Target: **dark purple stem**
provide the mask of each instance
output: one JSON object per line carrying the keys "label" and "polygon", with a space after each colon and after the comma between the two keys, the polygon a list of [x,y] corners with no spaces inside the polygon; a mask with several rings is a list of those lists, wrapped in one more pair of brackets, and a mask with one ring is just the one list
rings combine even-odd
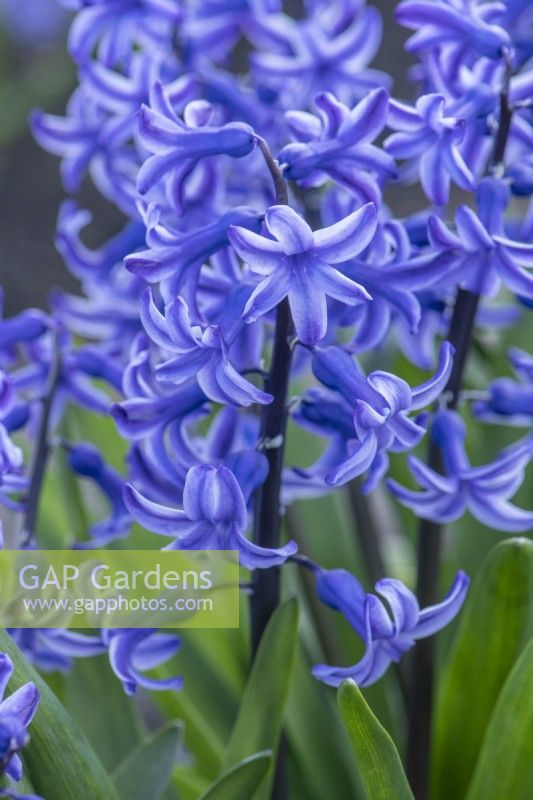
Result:
{"label": "dark purple stem", "polygon": [[[273,395],[274,399],[270,405],[263,406],[261,416],[260,439],[269,467],[267,479],[255,495],[253,542],[263,547],[275,548],[279,546],[281,527],[280,501],[281,479],[288,412],[287,401],[292,356],[291,339],[293,335],[293,326],[288,302],[285,298],[277,308],[271,365],[264,384],[265,391]],[[269,619],[279,602],[279,589],[280,577],[279,568],[255,570],[253,578],[254,590],[251,608],[252,636],[252,651],[254,655]],[[288,193],[284,178],[267,145],[262,139],[257,142],[273,179],[277,203],[288,205]]]}
{"label": "dark purple stem", "polygon": [[[277,308],[271,364],[263,388],[275,398],[271,404],[263,407],[261,413],[260,442],[268,462],[269,470],[266,480],[255,496],[253,539],[260,547],[279,548],[281,529],[280,493],[288,412],[287,402],[292,358],[292,341],[294,330],[288,300],[284,299]],[[251,597],[251,631],[252,653],[255,657],[261,638],[271,616],[279,604],[280,594],[280,571],[278,566],[267,569],[256,569],[253,574],[253,593]],[[287,184],[264,139],[257,141],[273,180],[277,204],[288,205]],[[282,735],[278,752],[272,798],[283,800],[289,796],[285,764],[286,743]]]}
{"label": "dark purple stem", "polygon": [[[418,641],[412,657],[406,769],[416,800],[429,800],[431,737],[436,661],[436,650],[434,636]],[[454,365],[444,393],[447,408],[456,409],[460,396],[467,359],[472,342],[474,326],[480,298],[478,294],[458,288],[447,338],[455,348]],[[431,605],[436,601],[444,532],[443,525],[427,520],[421,520],[418,533],[418,560],[417,595],[421,606]],[[491,173],[498,172],[503,161],[513,113],[508,100],[508,83],[510,76],[510,64],[508,64],[507,77],[500,98],[500,119],[495,138],[490,168]],[[428,455],[428,466],[437,471],[442,471],[440,449],[430,440]]]}
{"label": "dark purple stem", "polygon": [[40,496],[46,468],[51,447],[49,439],[49,424],[54,399],[60,376],[61,363],[59,342],[56,335],[45,394],[42,401],[41,413],[32,460],[29,472],[29,489],[26,501],[22,529],[22,537],[21,546],[27,545],[35,539],[35,528],[38,516]]}

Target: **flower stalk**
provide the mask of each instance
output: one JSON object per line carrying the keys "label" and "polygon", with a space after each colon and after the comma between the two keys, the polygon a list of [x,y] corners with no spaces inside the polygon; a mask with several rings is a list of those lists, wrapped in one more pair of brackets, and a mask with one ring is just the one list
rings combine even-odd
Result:
{"label": "flower stalk", "polygon": [[61,354],[58,334],[56,332],[53,347],[53,354],[49,370],[48,381],[43,399],[41,412],[32,461],[29,473],[29,489],[26,502],[22,528],[22,537],[21,546],[26,546],[35,541],[35,527],[37,522],[41,492],[51,447],[49,434],[50,420],[53,404],[61,372]]}
{"label": "flower stalk", "polygon": [[[254,507],[253,542],[261,547],[278,548],[282,525],[280,504],[281,480],[284,458],[285,440],[288,417],[288,394],[292,356],[292,342],[294,330],[288,299],[286,297],[276,308],[275,326],[271,364],[264,382],[264,390],[274,398],[270,405],[263,406],[261,410],[260,443],[268,462],[268,474],[264,483],[257,490]],[[276,566],[266,569],[258,569],[253,572],[251,602],[251,634],[252,656],[255,657],[263,633],[280,600],[280,566]],[[273,180],[277,204],[288,205],[288,190],[283,175],[264,140],[260,139],[258,144]],[[272,797],[281,800],[289,796],[285,764],[286,742],[282,735],[278,749]]]}
{"label": "flower stalk", "polygon": [[[430,758],[436,659],[436,644],[434,639],[428,638],[420,642],[413,652],[411,674],[406,765],[407,774],[417,800],[429,800]],[[459,402],[466,365],[472,342],[475,321],[480,299],[479,294],[458,287],[447,339],[455,347],[454,365],[442,397],[448,409],[456,409]],[[427,605],[434,603],[437,595],[444,534],[444,525],[421,518],[418,531],[417,562],[417,593],[420,603]],[[496,132],[489,171],[494,174],[503,162],[512,119],[512,108],[509,103],[508,90],[510,75],[509,65],[500,98],[500,116],[498,128]],[[428,453],[428,466],[437,471],[442,472],[440,447],[430,438]]]}

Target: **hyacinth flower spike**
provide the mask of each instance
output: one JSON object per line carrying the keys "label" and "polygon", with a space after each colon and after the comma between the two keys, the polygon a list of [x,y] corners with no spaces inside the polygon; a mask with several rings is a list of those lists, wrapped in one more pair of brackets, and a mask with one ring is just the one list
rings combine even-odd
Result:
{"label": "hyacinth flower spike", "polygon": [[504,450],[489,464],[479,467],[471,467],[464,445],[466,437],[466,426],[458,413],[450,411],[440,411],[434,417],[431,428],[431,436],[442,452],[444,474],[438,473],[413,456],[407,458],[412,475],[424,491],[414,491],[406,488],[393,480],[388,481],[389,488],[402,503],[413,510],[420,517],[444,524],[456,520],[467,510],[483,524],[491,528],[512,533],[523,532],[533,528],[533,511],[526,511],[515,506],[508,501],[517,491],[524,479],[524,472],[533,454],[533,438],[529,436]]}
{"label": "hyacinth flower spike", "polygon": [[359,662],[349,667],[336,667],[320,664],[313,668],[313,676],[329,685],[338,686],[344,680],[351,678],[360,686],[367,686],[377,681],[386,671],[392,662],[399,662],[403,654],[413,646],[417,640],[434,634],[443,628],[457,615],[465,599],[470,579],[462,572],[458,573],[446,597],[439,603],[420,610],[416,596],[399,580],[386,578],[377,582],[375,588],[377,595],[366,593],[355,576],[343,569],[321,570],[316,571],[316,588],[320,599],[333,609],[340,611],[361,638],[365,646],[365,654]]}
{"label": "hyacinth flower spike", "polygon": [[328,320],[326,296],[331,297],[349,305],[354,305],[372,300],[366,289],[344,275],[337,266],[361,253],[371,241],[376,229],[377,219],[375,205],[369,203],[330,227],[313,232],[306,222],[291,207],[280,205],[272,206],[266,211],[265,224],[271,239],[240,227],[230,227],[229,240],[238,254],[254,273],[264,276],[251,295],[244,309],[243,318],[245,322],[254,322],[276,307],[284,298],[288,298],[297,336],[304,345],[313,346],[326,335]]}

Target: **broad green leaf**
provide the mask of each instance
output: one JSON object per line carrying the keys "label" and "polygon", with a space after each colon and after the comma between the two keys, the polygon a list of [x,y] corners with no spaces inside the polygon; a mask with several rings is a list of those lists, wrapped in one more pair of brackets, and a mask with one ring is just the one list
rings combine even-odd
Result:
{"label": "broad green leaf", "polygon": [[234,630],[205,630],[200,629],[183,631],[182,636],[183,643],[175,663],[170,665],[170,671],[178,671],[184,678],[186,692],[208,719],[214,733],[221,738],[223,742],[227,742],[237,712],[239,700],[244,687],[235,690],[227,680],[219,661],[224,661],[225,647],[222,643],[226,634],[229,640],[235,643]]}
{"label": "broad green leaf", "polygon": [[113,776],[116,789],[121,800],[160,800],[170,784],[172,773],[176,765],[181,734],[181,725],[172,722],[146,739],[119,765]]}
{"label": "broad green leaf", "polygon": [[[296,795],[304,797],[308,800],[322,800],[330,795],[333,785],[338,798],[350,798],[358,796],[359,782],[351,751],[334,700],[334,694],[328,690],[311,675],[311,662],[301,646],[296,654],[293,680],[286,715],[286,732],[292,758],[296,766],[295,785]],[[327,730],[327,736],[322,735]]]}
{"label": "broad green leaf", "polygon": [[489,723],[470,789],[466,800],[531,800],[533,787],[533,638],[527,646],[509,674],[498,699]]}
{"label": "broad green leaf", "polygon": [[[260,643],[243,696],[235,724],[228,744],[224,761],[225,771],[237,764],[247,757],[264,750],[269,749],[275,753],[278,747],[283,717],[288,695],[297,641],[298,615],[298,605],[295,598],[291,598],[276,610],[266,628]],[[262,784],[260,796],[268,796],[269,779]]]}
{"label": "broad green leaf", "polygon": [[341,685],[338,692],[338,701],[340,713],[348,733],[351,745],[355,755],[359,772],[368,800],[414,800],[412,792],[407,781],[399,754],[393,741],[385,729],[374,715],[354,681],[348,680]]}
{"label": "broad green leaf", "polygon": [[[246,633],[248,628],[244,619],[240,623],[240,627],[233,629],[190,629],[183,632],[184,647],[180,655],[180,665],[185,657],[185,650],[192,650],[194,659],[205,663],[211,667],[211,671],[218,676],[218,681],[225,685],[224,694],[231,695],[231,702],[227,705],[232,709],[234,718],[237,699],[241,695],[245,685],[249,668],[249,659]],[[192,675],[188,677],[187,686],[190,686]]]}
{"label": "broad green leaf", "polygon": [[143,739],[142,726],[134,703],[125,693],[120,682],[110,668],[108,657],[104,655],[87,659],[77,659],[71,671],[63,678],[63,700],[64,704],[85,733],[107,770],[114,770]]}
{"label": "broad green leaf", "polygon": [[[214,731],[207,717],[201,711],[186,690],[178,692],[158,692],[153,694],[153,700],[166,716],[182,720],[184,724],[184,737],[187,748],[193,753],[195,765],[200,773],[211,779],[215,778],[219,773],[224,754],[224,743]],[[157,675],[167,674],[158,670]]]}
{"label": "broad green leaf", "polygon": [[175,770],[173,778],[173,785],[178,789],[179,800],[198,800],[198,798],[208,787],[210,782],[193,767],[180,767]]}
{"label": "broad green leaf", "polygon": [[29,778],[37,793],[50,800],[57,798],[63,800],[118,800],[112,781],[86,738],[73,719],[33,668],[28,663],[11,638],[5,631],[0,631],[0,651],[7,653],[13,661],[15,669],[7,690],[11,692],[30,681],[36,685],[41,695],[38,711],[30,727],[31,740],[24,752],[24,758]]}
{"label": "broad green leaf", "polygon": [[272,751],[263,751],[247,758],[224,774],[202,794],[199,800],[235,800],[235,798],[248,798],[253,797],[267,773],[271,764]]}
{"label": "broad green leaf", "polygon": [[449,661],[441,682],[437,705],[434,746],[433,797],[437,800],[464,797],[470,781],[488,722],[501,689],[509,672],[530,635],[533,609],[533,542],[525,539],[512,539],[497,545],[487,557],[474,581],[465,608]]}

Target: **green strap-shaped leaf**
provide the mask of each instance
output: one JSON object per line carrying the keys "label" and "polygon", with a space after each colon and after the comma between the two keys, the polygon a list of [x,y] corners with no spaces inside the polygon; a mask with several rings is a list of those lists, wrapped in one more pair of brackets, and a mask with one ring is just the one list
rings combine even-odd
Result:
{"label": "green strap-shaped leaf", "polygon": [[212,782],[193,767],[183,766],[178,766],[174,773],[173,780],[173,785],[178,791],[179,800],[198,800],[199,797],[207,788]]}
{"label": "green strap-shaped leaf", "polygon": [[531,633],[531,621],[533,609],[533,542],[522,538],[508,540],[496,546],[487,557],[473,583],[447,667],[441,680],[436,717],[433,762],[433,797],[437,800],[465,797],[487,726],[501,689],[514,663]]}
{"label": "green strap-shaped leaf", "polygon": [[330,796],[332,787],[335,786],[335,796],[339,798],[357,797],[360,791],[356,767],[332,693],[328,692],[311,674],[311,662],[302,646],[296,654],[293,681],[287,707],[286,720],[286,734],[291,754],[291,762],[295,764],[302,785],[295,788],[296,796],[302,796],[309,800],[321,800]]}
{"label": "green strap-shaped leaf", "polygon": [[[273,614],[266,628],[260,643],[227,748],[224,763],[225,771],[241,762],[245,758],[267,749],[276,752],[279,742],[283,716],[288,694],[297,640],[298,614],[298,606],[295,598],[291,598]],[[268,780],[262,784],[261,792],[268,796]]]}
{"label": "green strap-shaped leaf", "polygon": [[118,800],[114,785],[85,736],[68,713],[45,683],[27,661],[9,635],[0,629],[0,651],[8,654],[13,662],[15,670],[7,689],[12,692],[27,682],[33,682],[39,690],[41,698],[37,713],[30,727],[31,739],[23,754],[29,778],[36,792],[49,800]]}
{"label": "green strap-shaped leaf", "polygon": [[338,692],[338,703],[341,716],[346,727],[352,748],[356,757],[357,765],[368,800],[414,800],[413,795],[404,772],[401,760],[392,738],[374,715],[354,681],[348,680],[342,683]]}
{"label": "green strap-shaped leaf", "polygon": [[[224,753],[224,743],[213,729],[206,715],[186,690],[179,692],[160,692],[154,693],[154,701],[166,717],[178,718],[183,721],[185,728],[185,740],[187,748],[193,753],[198,769],[210,779],[215,778],[219,773]],[[157,671],[157,676],[167,676],[170,670],[165,668]]]}
{"label": "green strap-shaped leaf", "polygon": [[106,655],[84,659],[77,659],[69,673],[64,677],[62,701],[86,735],[107,770],[112,771],[140,744],[143,738],[143,731],[136,708],[124,691],[120,682],[112,670]]}
{"label": "green strap-shaped leaf", "polygon": [[533,638],[527,646],[511,671],[500,694],[489,723],[470,789],[466,800],[531,800],[533,789]]}
{"label": "green strap-shaped leaf", "polygon": [[165,727],[148,737],[120,764],[113,777],[120,800],[159,800],[164,794],[170,783],[173,771],[177,761],[178,749],[181,736],[181,726],[175,723],[169,723]]}
{"label": "green strap-shaped leaf", "polygon": [[202,794],[200,800],[234,800],[238,798],[252,798],[266,775],[271,764],[272,751],[263,751],[245,759],[223,775]]}

